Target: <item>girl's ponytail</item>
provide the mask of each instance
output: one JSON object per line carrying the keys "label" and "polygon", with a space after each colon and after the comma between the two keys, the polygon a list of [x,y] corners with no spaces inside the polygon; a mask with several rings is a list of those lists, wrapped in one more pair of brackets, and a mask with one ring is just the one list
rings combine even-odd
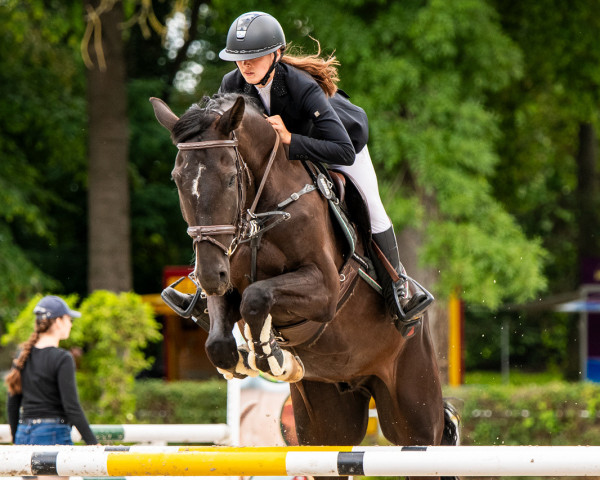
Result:
{"label": "girl's ponytail", "polygon": [[22,344],[20,354],[13,360],[11,369],[4,379],[10,395],[22,394],[22,390],[21,373],[30,355],[32,349],[39,338],[40,334],[46,332],[54,322],[56,318],[46,318],[46,316],[36,316],[36,324],[34,332],[30,336],[28,340]]}
{"label": "girl's ponytail", "polygon": [[336,93],[339,80],[337,67],[341,64],[333,54],[326,58],[320,57],[321,51],[320,43],[314,39],[317,44],[318,50],[316,54],[304,56],[288,53],[284,54],[280,61],[287,64],[304,71],[311,75],[319,85],[326,95],[331,97]]}

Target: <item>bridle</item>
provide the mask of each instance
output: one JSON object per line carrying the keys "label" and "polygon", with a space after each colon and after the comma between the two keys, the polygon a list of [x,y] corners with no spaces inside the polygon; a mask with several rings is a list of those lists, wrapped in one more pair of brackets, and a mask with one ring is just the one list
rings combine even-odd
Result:
{"label": "bridle", "polygon": [[[225,255],[232,256],[238,245],[246,238],[250,238],[255,228],[253,221],[256,216],[254,212],[277,152],[280,141],[279,134],[276,135],[276,139],[260,184],[251,207],[244,213],[247,186],[252,182],[248,167],[238,149],[238,139],[233,131],[232,138],[228,140],[210,140],[198,142],[185,142],[176,144],[179,151],[198,150],[213,148],[233,148],[235,153],[235,161],[238,183],[238,212],[235,224],[225,225],[213,225],[191,226],[187,229],[187,234],[193,238],[194,246],[198,243],[205,241],[212,243],[223,251]],[[235,236],[228,247],[214,237],[221,235],[231,235]]]}

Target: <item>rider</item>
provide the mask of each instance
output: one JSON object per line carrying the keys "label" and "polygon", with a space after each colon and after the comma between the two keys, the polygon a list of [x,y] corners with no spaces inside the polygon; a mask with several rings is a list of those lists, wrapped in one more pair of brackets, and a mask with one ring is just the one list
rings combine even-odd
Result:
{"label": "rider", "polygon": [[[275,18],[263,12],[249,12],[238,17],[230,27],[225,48],[219,53],[220,59],[236,62],[237,69],[225,75],[219,88],[219,93],[242,93],[255,97],[264,108],[267,120],[279,134],[283,144],[289,147],[289,160],[309,160],[325,163],[351,177],[364,193],[370,215],[373,239],[391,265],[388,269],[376,258],[374,262],[383,288],[387,307],[391,314],[398,319],[396,326],[403,333],[420,318],[433,299],[417,286],[417,293],[410,294],[406,272],[400,261],[393,227],[380,198],[376,175],[366,144],[368,139],[368,122],[364,110],[352,104],[345,93],[337,88],[337,61],[334,56],[324,59],[317,55],[301,56],[284,55],[286,44],[283,29]],[[397,275],[392,279],[392,266]]]}

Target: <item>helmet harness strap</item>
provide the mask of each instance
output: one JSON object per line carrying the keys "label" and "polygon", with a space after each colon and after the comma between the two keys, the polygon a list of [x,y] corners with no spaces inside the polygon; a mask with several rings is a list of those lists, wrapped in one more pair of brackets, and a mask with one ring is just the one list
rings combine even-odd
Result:
{"label": "helmet harness strap", "polygon": [[277,65],[279,58],[278,60],[277,52],[274,52],[273,62],[272,63],[269,69],[263,78],[257,85],[261,85],[264,86],[268,83],[269,77],[272,72],[276,66],[276,63]]}

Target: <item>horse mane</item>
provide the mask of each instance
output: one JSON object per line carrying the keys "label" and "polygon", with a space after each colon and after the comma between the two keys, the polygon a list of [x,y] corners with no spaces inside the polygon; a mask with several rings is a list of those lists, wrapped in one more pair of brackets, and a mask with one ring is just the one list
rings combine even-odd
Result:
{"label": "horse mane", "polygon": [[172,138],[175,143],[181,143],[186,141],[192,137],[198,136],[212,125],[218,115],[230,108],[238,97],[242,96],[245,100],[246,106],[258,113],[259,113],[259,106],[255,98],[249,96],[236,93],[229,93],[221,94],[217,93],[211,97],[205,96],[197,103],[192,105],[180,118],[174,126],[172,132]]}

